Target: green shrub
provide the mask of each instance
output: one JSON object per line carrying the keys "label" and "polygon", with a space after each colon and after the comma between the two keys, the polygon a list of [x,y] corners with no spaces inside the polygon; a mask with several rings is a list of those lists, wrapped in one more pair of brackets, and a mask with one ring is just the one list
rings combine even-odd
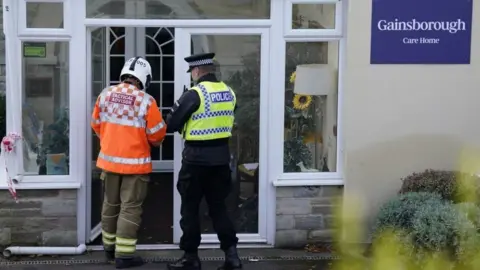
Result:
{"label": "green shrub", "polygon": [[453,204],[444,201],[440,203],[428,203],[419,208],[412,220],[412,228],[408,231],[410,239],[415,247],[415,252],[420,259],[429,254],[441,252],[445,252],[460,261],[465,261],[465,259],[475,254],[475,247],[478,239],[475,226],[464,213],[455,208]]}
{"label": "green shrub", "polygon": [[410,193],[402,194],[385,203],[380,209],[377,216],[374,228],[375,235],[379,235],[382,231],[392,229],[411,229],[413,218],[418,209],[422,208],[426,204],[433,201],[433,204],[438,204],[442,203],[442,198],[439,194],[423,192],[412,192]]}
{"label": "green shrub", "polygon": [[456,209],[465,215],[466,215],[469,220],[474,224],[477,229],[477,231],[480,230],[480,208],[476,205],[473,203],[465,202],[467,203],[460,203],[455,205]]}
{"label": "green shrub", "polygon": [[479,243],[479,239],[474,221],[480,210],[473,204],[466,204],[454,205],[449,201],[445,200],[437,193],[415,192],[400,195],[384,204],[379,211],[376,221],[374,231],[374,243],[381,239],[385,232],[394,231],[396,235],[395,238],[401,243],[401,247],[398,252],[418,262],[420,262],[432,255],[438,252],[446,253],[458,261],[468,262],[467,258],[478,251]]}
{"label": "green shrub", "polygon": [[[480,193],[480,179],[479,177],[453,171],[427,170],[420,173],[414,173],[402,179],[402,186],[399,192],[401,194],[412,192],[431,192],[440,194],[442,198],[455,202],[463,202],[475,200],[477,199],[466,195],[465,190],[474,193],[476,198]],[[473,186],[466,189],[463,189],[459,179],[466,180]]]}

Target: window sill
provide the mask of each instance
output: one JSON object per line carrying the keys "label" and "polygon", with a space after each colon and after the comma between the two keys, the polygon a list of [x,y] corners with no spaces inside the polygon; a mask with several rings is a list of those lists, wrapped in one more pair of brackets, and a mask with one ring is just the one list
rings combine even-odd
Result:
{"label": "window sill", "polygon": [[[19,183],[14,185],[15,189],[18,190],[25,190],[34,189],[38,190],[43,189],[79,189],[81,185],[79,182],[30,182],[26,183]],[[6,186],[3,182],[0,186],[0,190],[8,190],[8,186]]]}
{"label": "window sill", "polygon": [[272,183],[276,187],[285,187],[306,186],[343,186],[344,184],[344,180],[342,179],[333,179],[329,180],[323,179],[320,180],[316,179],[305,179],[301,180],[277,180]]}
{"label": "window sill", "polygon": [[272,182],[273,186],[278,187],[283,187],[306,186],[344,186],[344,178],[342,174],[334,172],[305,172],[303,173],[284,173],[280,175],[277,179]]}

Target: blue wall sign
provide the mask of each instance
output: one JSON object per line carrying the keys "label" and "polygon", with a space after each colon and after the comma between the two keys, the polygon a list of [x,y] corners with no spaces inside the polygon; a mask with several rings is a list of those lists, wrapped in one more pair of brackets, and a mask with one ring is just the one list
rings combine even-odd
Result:
{"label": "blue wall sign", "polygon": [[473,0],[372,0],[371,53],[371,64],[470,64]]}

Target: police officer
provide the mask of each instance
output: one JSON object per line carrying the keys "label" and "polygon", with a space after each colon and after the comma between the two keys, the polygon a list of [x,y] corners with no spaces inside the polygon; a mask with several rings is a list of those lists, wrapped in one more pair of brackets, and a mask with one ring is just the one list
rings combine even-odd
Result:
{"label": "police officer", "polygon": [[233,225],[227,214],[225,200],[230,191],[231,179],[229,141],[234,121],[234,110],[236,106],[236,97],[231,88],[215,77],[214,53],[207,53],[191,56],[184,59],[189,65],[189,71],[196,85],[185,92],[174,105],[170,113],[166,118],[168,133],[178,132],[183,136],[185,143],[182,155],[182,166],[179,173],[177,187],[182,199],[180,225],[183,232],[180,242],[180,247],[184,252],[183,257],[168,266],[170,270],[179,269],[187,269],[192,270],[201,269],[200,261],[197,253],[201,240],[201,235],[199,215],[199,206],[204,196],[209,209],[209,215],[219,239],[221,248],[225,253],[225,263],[217,269],[241,269],[242,265],[237,252],[237,245],[238,239]]}
{"label": "police officer", "polygon": [[108,87],[99,95],[94,108],[91,125],[101,142],[101,149],[97,161],[97,166],[103,170],[101,176],[104,186],[104,199],[102,211],[102,240],[108,261],[114,261],[117,269],[141,266],[144,260],[135,255],[137,238],[137,232],[141,222],[142,204],[147,194],[149,173],[153,172],[150,154],[150,144],[158,146],[164,139],[166,132],[166,127],[156,102],[152,96],[144,92],[149,85],[152,77],[150,64],[144,59],[137,57],[128,60],[122,69],[120,78],[122,83]]}

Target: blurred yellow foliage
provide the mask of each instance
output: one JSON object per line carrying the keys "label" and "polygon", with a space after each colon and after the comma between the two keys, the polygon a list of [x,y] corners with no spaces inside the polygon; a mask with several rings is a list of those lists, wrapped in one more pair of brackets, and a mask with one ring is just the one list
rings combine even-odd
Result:
{"label": "blurred yellow foliage", "polygon": [[[341,259],[333,263],[333,270],[415,270],[419,269],[426,270],[480,270],[480,251],[473,256],[466,258],[461,262],[455,261],[447,254],[439,252],[422,255],[423,260],[419,261],[415,258],[416,254],[409,254],[409,256],[404,255],[409,253],[404,250],[405,246],[405,239],[400,240],[402,233],[398,231],[387,231],[382,235],[372,244],[369,256],[364,256],[365,250],[359,246],[351,243],[361,243],[362,236],[367,230],[361,226],[362,212],[360,208],[361,200],[356,200],[349,197],[348,201],[342,201],[335,211],[336,223],[337,232],[335,236],[336,242],[336,250]],[[480,158],[479,151],[470,149],[462,152],[459,164],[459,171],[471,175],[480,173]],[[476,185],[472,181],[474,177],[458,177],[459,184],[462,190],[461,195],[466,197],[462,201],[478,202],[476,195]],[[472,249],[472,247],[465,247],[465,249]],[[475,250],[480,250],[480,247],[476,247]]]}

